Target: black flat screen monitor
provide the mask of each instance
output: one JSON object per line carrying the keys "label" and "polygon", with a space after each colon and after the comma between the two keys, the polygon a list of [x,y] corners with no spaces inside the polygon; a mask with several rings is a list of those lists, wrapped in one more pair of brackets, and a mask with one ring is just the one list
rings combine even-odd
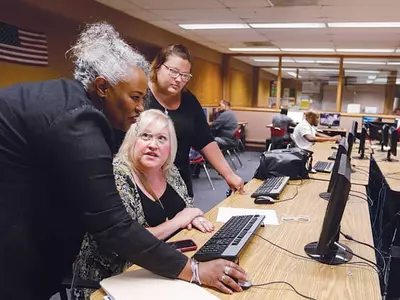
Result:
{"label": "black flat screen monitor", "polygon": [[391,127],[388,129],[389,141],[390,145],[390,149],[388,150],[387,157],[385,160],[391,162],[398,162],[398,160],[391,158],[391,155],[396,156],[397,156],[397,150],[398,136],[398,132],[396,127]]}
{"label": "black flat screen monitor", "polygon": [[353,156],[353,159],[365,159],[365,145],[367,134],[367,130],[365,126],[363,126],[361,131],[359,139],[360,139],[359,147],[358,152],[361,155],[357,156]]}
{"label": "black flat screen monitor", "polygon": [[396,127],[396,123],[390,122],[369,122],[371,123],[367,123],[366,126],[367,127],[369,131],[369,135],[371,139],[380,141],[381,142],[382,142],[383,128],[386,125],[390,127],[392,127],[390,126]]}
{"label": "black flat screen monitor", "polygon": [[336,265],[348,262],[352,257],[352,250],[348,247],[339,243],[340,227],[341,220],[345,209],[351,186],[351,171],[350,162],[346,155],[342,153],[340,160],[336,181],[335,181],[326,211],[320,235],[318,242],[313,242],[306,245],[304,249],[307,254],[313,259],[325,264]]}
{"label": "black flat screen monitor", "polygon": [[326,126],[330,127],[334,126],[336,127],[340,125],[340,114],[334,113],[321,113],[320,116],[320,125],[322,126]]}
{"label": "black flat screen monitor", "polygon": [[336,180],[336,178],[338,171],[340,163],[340,159],[342,154],[347,154],[348,150],[348,144],[347,139],[343,137],[340,141],[339,144],[333,168],[331,174],[328,187],[327,192],[321,193],[319,195],[322,199],[327,200],[329,200],[334,183]]}
{"label": "black flat screen monitor", "polygon": [[358,127],[358,123],[357,121],[353,121],[352,128],[350,132],[349,131],[347,136],[348,146],[348,152],[347,154],[350,160],[351,157],[352,149],[355,139]]}

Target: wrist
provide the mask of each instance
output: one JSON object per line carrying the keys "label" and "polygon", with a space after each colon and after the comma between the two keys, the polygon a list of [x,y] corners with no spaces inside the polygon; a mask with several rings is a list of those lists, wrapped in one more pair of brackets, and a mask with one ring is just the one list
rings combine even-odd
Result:
{"label": "wrist", "polygon": [[189,257],[185,266],[177,277],[182,280],[189,281],[189,283],[191,279],[193,274],[192,271],[190,262],[190,258]]}

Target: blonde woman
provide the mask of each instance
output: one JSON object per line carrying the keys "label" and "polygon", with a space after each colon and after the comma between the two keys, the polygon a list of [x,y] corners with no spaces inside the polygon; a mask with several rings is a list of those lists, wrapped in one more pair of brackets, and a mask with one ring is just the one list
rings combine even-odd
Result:
{"label": "blonde woman", "polygon": [[[209,232],[213,230],[213,224],[203,216],[203,212],[197,208],[193,208],[193,200],[188,194],[186,186],[177,169],[173,164],[177,149],[177,140],[174,127],[170,118],[159,110],[150,109],[142,113],[136,123],[132,125],[128,131],[119,151],[113,162],[116,185],[125,207],[131,218],[143,226],[155,236],[160,239],[165,239],[181,228],[196,228],[203,232]],[[86,235],[79,259],[79,274],[82,279],[99,280],[122,272],[127,265],[126,261],[114,254],[110,255],[101,254],[96,243],[90,235]],[[85,295],[87,299],[92,291],[87,291]]]}

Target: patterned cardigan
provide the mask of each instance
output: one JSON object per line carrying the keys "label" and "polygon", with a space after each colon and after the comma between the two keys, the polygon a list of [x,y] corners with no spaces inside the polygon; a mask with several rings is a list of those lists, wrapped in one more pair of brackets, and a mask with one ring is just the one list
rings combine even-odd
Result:
{"label": "patterned cardigan", "polygon": [[[116,253],[103,254],[99,251],[98,246],[92,235],[86,234],[84,238],[80,252],[77,259],[77,263],[79,277],[84,280],[90,280],[99,281],[105,278],[121,273],[132,264],[119,257]],[[149,227],[146,221],[137,186],[131,171],[128,165],[118,158],[114,158],[113,165],[116,185],[126,210],[133,220],[145,227]],[[166,181],[184,201],[187,207],[193,207],[193,198],[189,197],[185,183],[181,177],[177,168],[174,166],[165,174]],[[87,296],[87,290],[84,295]]]}

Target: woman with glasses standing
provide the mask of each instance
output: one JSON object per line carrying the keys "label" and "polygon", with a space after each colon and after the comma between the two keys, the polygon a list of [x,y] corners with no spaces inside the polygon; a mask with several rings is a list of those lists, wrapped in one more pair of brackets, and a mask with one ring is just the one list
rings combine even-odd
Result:
{"label": "woman with glasses standing", "polygon": [[192,61],[188,49],[184,46],[175,44],[163,48],[152,62],[149,86],[150,90],[150,108],[162,110],[166,114],[170,116],[174,123],[178,141],[178,149],[175,164],[187,186],[190,196],[193,196],[193,192],[190,167],[189,162],[189,152],[191,147],[201,150],[202,153],[233,190],[243,191],[243,180],[233,172],[224,158],[210,131],[209,127],[201,106],[197,99],[192,93],[185,89],[188,82],[192,77],[191,70]]}

